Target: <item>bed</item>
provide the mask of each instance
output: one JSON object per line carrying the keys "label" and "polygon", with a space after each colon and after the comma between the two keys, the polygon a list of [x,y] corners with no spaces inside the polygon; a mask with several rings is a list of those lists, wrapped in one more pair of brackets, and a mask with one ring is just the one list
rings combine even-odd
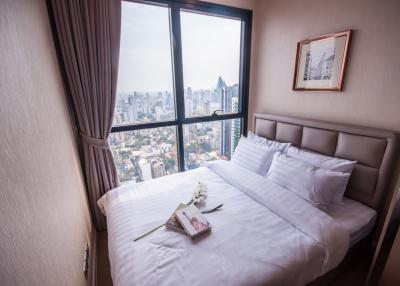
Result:
{"label": "bed", "polygon": [[[267,114],[254,114],[254,134],[273,140],[290,143],[303,149],[331,156],[357,161],[346,191],[344,201],[329,208],[327,213],[321,211],[279,185],[241,167],[225,161],[213,162],[198,169],[165,177],[139,184],[126,185],[110,191],[98,201],[107,218],[109,257],[114,285],[301,285],[320,280],[334,271],[352,249],[356,248],[373,230],[384,196],[396,151],[396,135],[389,131]],[[204,182],[210,191],[205,208],[221,202],[225,203],[222,210],[207,214],[207,219],[213,224],[211,233],[192,241],[182,234],[162,228],[135,242],[133,239],[165,221],[179,203],[188,201],[198,181]]]}

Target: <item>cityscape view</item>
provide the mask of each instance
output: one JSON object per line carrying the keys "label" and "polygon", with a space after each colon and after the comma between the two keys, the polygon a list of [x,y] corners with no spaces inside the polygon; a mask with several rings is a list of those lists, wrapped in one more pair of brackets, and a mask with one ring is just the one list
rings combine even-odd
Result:
{"label": "cityscape view", "polygon": [[[176,126],[163,127],[123,132],[111,133],[109,140],[121,182],[132,181],[140,182],[178,172],[177,142]],[[241,119],[226,120],[189,124],[183,126],[184,140],[184,162],[186,170],[197,168],[205,162],[220,159],[229,160],[240,138]],[[116,106],[114,114],[113,125],[139,124],[153,122],[175,120],[175,105],[174,94],[170,91],[148,92],[134,92],[121,92],[117,94]],[[239,84],[228,86],[220,76],[216,82],[215,88],[207,89],[193,90],[189,87],[185,89],[185,117],[203,116],[210,115],[217,110],[221,113],[233,113],[238,112],[239,104]]]}
{"label": "cityscape view", "polygon": [[[174,72],[170,24],[170,7],[127,1],[122,1],[121,36],[117,88],[117,95],[113,121],[113,126],[148,124],[178,120],[174,88]],[[238,113],[240,108],[239,99],[239,82],[241,35],[241,20],[181,10],[180,15],[182,58],[181,68],[183,75],[184,103],[181,107],[185,109],[184,118],[211,116],[215,111],[219,114]],[[178,163],[178,136],[182,135],[184,170],[195,169],[208,161],[220,159],[230,159],[240,137],[241,119],[231,119],[181,125],[183,134],[179,134],[175,125],[131,131],[111,133],[109,139],[110,144],[121,182],[135,181],[139,182],[178,172],[179,168]]]}

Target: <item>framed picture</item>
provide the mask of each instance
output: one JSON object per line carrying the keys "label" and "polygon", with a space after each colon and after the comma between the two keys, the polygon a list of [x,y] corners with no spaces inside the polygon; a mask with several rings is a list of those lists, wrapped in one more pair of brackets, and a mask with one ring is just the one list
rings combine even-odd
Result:
{"label": "framed picture", "polygon": [[297,51],[295,68],[293,86],[293,90],[322,91],[341,91],[343,87],[343,80],[348,54],[351,35],[351,30],[325,35],[301,41],[297,45]]}

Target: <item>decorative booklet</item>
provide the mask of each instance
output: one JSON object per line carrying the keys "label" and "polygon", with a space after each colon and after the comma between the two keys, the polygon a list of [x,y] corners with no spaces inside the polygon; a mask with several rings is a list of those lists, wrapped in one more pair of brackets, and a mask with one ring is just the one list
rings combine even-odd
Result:
{"label": "decorative booklet", "polygon": [[186,233],[184,229],[180,223],[177,219],[176,215],[176,211],[180,209],[184,208],[188,205],[182,203],[178,205],[178,206],[170,217],[165,224],[166,228],[177,231],[182,233]]}
{"label": "decorative booklet", "polygon": [[211,230],[211,225],[197,207],[193,205],[190,205],[183,208],[176,210],[175,214],[177,219],[188,235],[193,239],[197,237],[202,234]]}

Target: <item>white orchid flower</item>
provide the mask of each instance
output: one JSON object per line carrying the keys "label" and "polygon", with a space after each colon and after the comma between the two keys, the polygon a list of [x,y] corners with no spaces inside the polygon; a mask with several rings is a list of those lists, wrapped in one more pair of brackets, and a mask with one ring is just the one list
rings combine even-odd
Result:
{"label": "white orchid flower", "polygon": [[207,197],[207,188],[203,183],[199,182],[198,183],[198,184],[195,191],[194,191],[192,199],[192,202],[197,205],[199,204],[203,204],[205,200]]}

